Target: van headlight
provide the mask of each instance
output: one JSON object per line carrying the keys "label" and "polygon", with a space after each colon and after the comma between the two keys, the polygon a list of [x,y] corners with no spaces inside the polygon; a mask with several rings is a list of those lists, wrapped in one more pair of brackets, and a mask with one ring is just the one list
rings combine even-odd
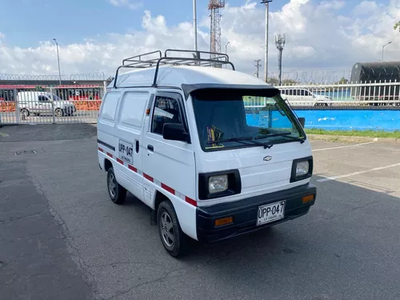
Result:
{"label": "van headlight", "polygon": [[208,188],[210,193],[212,194],[226,191],[228,188],[228,175],[219,175],[217,176],[213,176],[209,177]]}
{"label": "van headlight", "polygon": [[296,177],[300,176],[304,176],[304,175],[308,174],[309,170],[309,161],[301,161],[296,164]]}
{"label": "van headlight", "polygon": [[199,196],[199,200],[206,200],[216,198],[229,196],[241,193],[241,179],[240,175],[239,170],[225,170],[221,171],[206,173],[199,173],[199,185],[198,190]]}
{"label": "van headlight", "polygon": [[292,166],[291,177],[290,182],[293,182],[303,180],[311,177],[312,176],[313,166],[313,160],[312,156],[308,157],[294,160]]}

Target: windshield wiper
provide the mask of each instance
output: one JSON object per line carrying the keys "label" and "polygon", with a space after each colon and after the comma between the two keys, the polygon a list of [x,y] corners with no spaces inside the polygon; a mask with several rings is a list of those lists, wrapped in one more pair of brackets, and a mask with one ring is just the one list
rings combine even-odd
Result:
{"label": "windshield wiper", "polygon": [[219,140],[213,142],[209,142],[207,143],[208,145],[217,143],[232,142],[236,142],[241,143],[245,145],[250,145],[249,143],[254,144],[252,145],[262,146],[265,148],[263,149],[268,149],[272,148],[273,145],[255,141],[253,138],[254,137],[233,137],[231,138]]}
{"label": "windshield wiper", "polygon": [[265,139],[272,137],[284,137],[295,141],[299,141],[302,144],[306,141],[302,138],[295,137],[291,136],[291,132],[282,132],[280,133],[276,133],[260,136],[259,136],[255,138],[256,140]]}

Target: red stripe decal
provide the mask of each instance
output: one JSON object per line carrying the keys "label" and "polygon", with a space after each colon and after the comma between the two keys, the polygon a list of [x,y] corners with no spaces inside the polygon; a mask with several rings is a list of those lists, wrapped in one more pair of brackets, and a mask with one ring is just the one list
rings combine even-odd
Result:
{"label": "red stripe decal", "polygon": [[131,165],[128,165],[128,168],[133,171],[137,173],[137,169]]}
{"label": "red stripe decal", "polygon": [[185,199],[185,201],[194,206],[197,206],[197,202],[194,200],[186,196]]}
{"label": "red stripe decal", "polygon": [[154,181],[153,177],[150,176],[144,173],[143,174],[144,178],[145,178],[150,181],[153,182],[154,182]]}
{"label": "red stripe decal", "polygon": [[107,155],[112,158],[113,156],[111,153],[107,152]]}
{"label": "red stripe decal", "polygon": [[175,195],[175,190],[168,186],[162,183],[161,182],[161,187],[170,193],[174,195]]}
{"label": "red stripe decal", "polygon": [[101,152],[103,152],[103,149],[99,147],[98,150]]}
{"label": "red stripe decal", "polygon": [[116,158],[117,162],[118,162],[123,165],[124,163],[120,158]]}

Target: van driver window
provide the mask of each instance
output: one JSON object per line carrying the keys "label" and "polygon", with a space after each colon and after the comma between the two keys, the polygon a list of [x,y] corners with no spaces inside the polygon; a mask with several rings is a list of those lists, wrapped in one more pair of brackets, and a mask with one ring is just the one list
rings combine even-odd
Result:
{"label": "van driver window", "polygon": [[182,124],[181,114],[178,102],[176,99],[163,97],[157,97],[155,103],[151,132],[162,135],[163,128],[164,124],[169,123],[173,123]]}

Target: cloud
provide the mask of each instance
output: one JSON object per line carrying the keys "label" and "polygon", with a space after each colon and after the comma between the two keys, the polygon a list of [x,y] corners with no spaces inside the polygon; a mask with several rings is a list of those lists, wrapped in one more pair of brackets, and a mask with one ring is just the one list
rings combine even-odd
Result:
{"label": "cloud", "polygon": [[108,2],[114,6],[124,7],[128,7],[128,8],[133,10],[138,8],[142,6],[144,4],[141,2],[133,2],[129,0],[107,0]]}
{"label": "cloud", "polygon": [[[380,5],[368,14],[354,15],[342,14],[340,8],[344,6],[343,1],[318,2],[310,0],[291,0],[279,10],[270,13],[270,23],[269,72],[271,76],[277,76],[278,52],[274,44],[274,34],[281,33],[286,35],[286,44],[283,54],[283,72],[288,76],[297,76],[299,80],[308,80],[312,72],[329,73],[336,72],[338,77],[347,76],[356,62],[377,61],[381,58],[382,46],[392,40],[392,45],[385,48],[385,59],[395,60],[400,49],[400,34],[392,28],[394,23],[400,20],[400,0],[390,0],[388,5]],[[141,27],[126,34],[116,32],[105,35],[93,37],[67,45],[60,45],[61,71],[65,74],[87,73],[103,71],[107,76],[112,75],[123,58],[158,49],[177,48],[193,49],[193,30],[191,22],[183,22],[173,25],[163,15],[153,16],[150,11],[144,11]],[[225,51],[225,46],[229,41],[228,54],[238,70],[251,74],[256,70],[252,61],[264,58],[264,15],[265,11],[260,3],[248,1],[241,6],[227,5],[223,11],[222,24],[222,39],[221,50]],[[41,43],[35,47],[25,48],[8,46],[4,39],[0,44],[0,73],[25,74],[57,74],[57,63],[54,45],[50,41]],[[209,17],[205,15],[199,17],[198,45],[201,50],[209,50]]]}
{"label": "cloud", "polygon": [[346,3],[343,1],[339,1],[335,0],[333,1],[325,1],[321,2],[321,7],[325,7],[323,8],[338,10],[344,7]]}
{"label": "cloud", "polygon": [[4,34],[0,32],[0,39],[4,39],[5,38],[5,34]]}
{"label": "cloud", "polygon": [[374,1],[362,1],[353,9],[353,13],[356,15],[365,15],[372,14],[378,10],[378,6],[376,2]]}

